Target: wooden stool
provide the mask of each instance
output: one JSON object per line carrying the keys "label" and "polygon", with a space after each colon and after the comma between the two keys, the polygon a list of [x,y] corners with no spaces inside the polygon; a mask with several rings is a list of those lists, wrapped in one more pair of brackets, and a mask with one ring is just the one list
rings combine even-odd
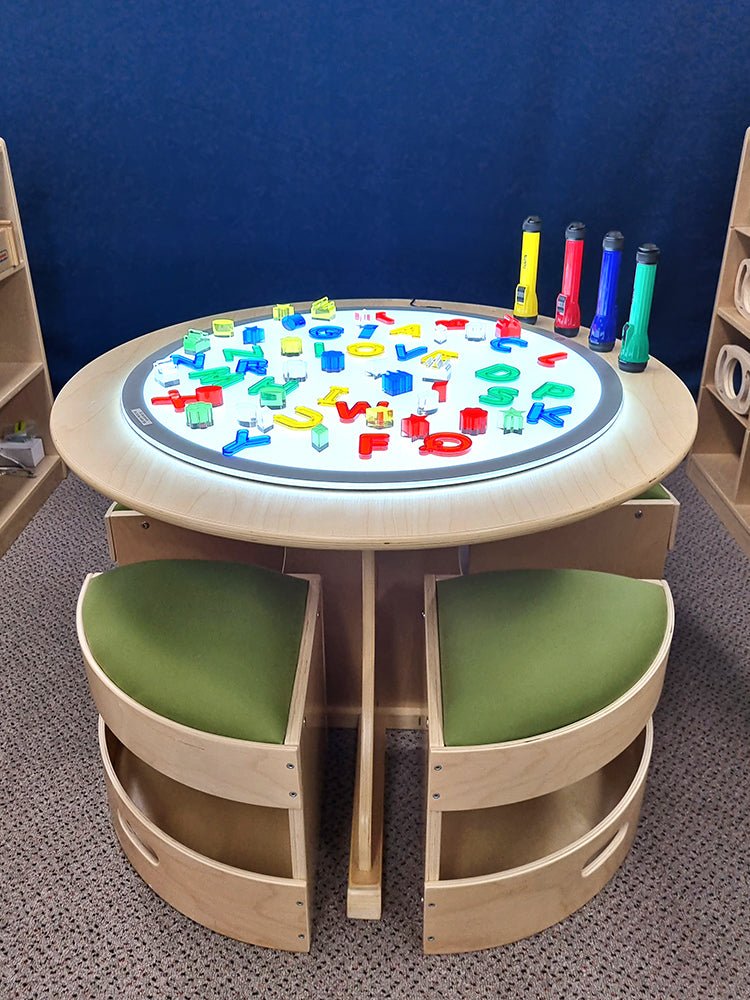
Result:
{"label": "wooden stool", "polygon": [[426,644],[429,736],[423,945],[428,953],[471,951],[505,944],[536,933],[575,911],[604,887],[624,859],[634,839],[652,746],[651,717],[661,691],[675,619],[668,584],[580,570],[522,570],[453,578],[426,577]]}
{"label": "wooden stool", "polygon": [[325,728],[325,690],[319,577],[290,577],[254,566],[195,560],[161,560],[130,565],[86,578],[78,601],[77,626],[91,692],[100,714],[99,735],[112,820],[122,848],[137,871],[158,895],[189,917],[218,932],[256,945],[308,952]]}

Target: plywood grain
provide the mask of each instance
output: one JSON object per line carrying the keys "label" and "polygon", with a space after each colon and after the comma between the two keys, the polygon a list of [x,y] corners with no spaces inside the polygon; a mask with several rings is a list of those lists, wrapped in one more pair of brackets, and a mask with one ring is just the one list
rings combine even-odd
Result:
{"label": "plywood grain", "polygon": [[[317,490],[242,480],[197,468],[160,452],[133,432],[119,410],[122,382],[139,360],[183,335],[189,327],[207,325],[213,317],[204,317],[147,334],[111,351],[87,365],[60,393],[52,412],[52,436],[65,462],[95,490],[145,514],[208,534],[269,544],[325,549],[411,549],[454,546],[522,535],[565,524],[604,510],[637,495],[672,471],[688,452],[696,432],[696,408],[688,390],[672,372],[653,357],[643,374],[623,374],[624,408],[612,428],[597,441],[560,461],[510,476],[487,481],[414,490],[370,491]],[[410,305],[408,300],[341,301],[341,307],[385,308]],[[503,312],[501,308],[458,303],[433,304],[493,317]],[[224,314],[249,319],[267,314],[270,306]],[[550,330],[551,321],[540,318],[538,328]],[[617,354],[601,355],[616,368]]]}

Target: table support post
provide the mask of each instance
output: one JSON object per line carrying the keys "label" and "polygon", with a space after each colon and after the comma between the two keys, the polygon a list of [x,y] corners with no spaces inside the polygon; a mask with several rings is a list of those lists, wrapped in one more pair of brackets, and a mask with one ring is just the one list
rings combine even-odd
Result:
{"label": "table support post", "polygon": [[383,723],[376,719],[375,654],[376,566],[374,551],[363,551],[362,556],[362,656],[361,713],[359,722],[356,773],[352,825],[347,903],[347,914],[350,918],[367,919],[379,919],[381,915],[382,877],[385,734]]}

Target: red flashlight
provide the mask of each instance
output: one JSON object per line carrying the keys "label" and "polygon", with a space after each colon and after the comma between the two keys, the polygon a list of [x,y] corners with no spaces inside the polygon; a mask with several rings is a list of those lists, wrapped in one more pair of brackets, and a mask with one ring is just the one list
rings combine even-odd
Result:
{"label": "red flashlight", "polygon": [[585,234],[585,225],[578,220],[568,225],[565,235],[565,250],[561,291],[557,298],[554,331],[570,338],[576,336],[580,327],[580,313],[579,294]]}

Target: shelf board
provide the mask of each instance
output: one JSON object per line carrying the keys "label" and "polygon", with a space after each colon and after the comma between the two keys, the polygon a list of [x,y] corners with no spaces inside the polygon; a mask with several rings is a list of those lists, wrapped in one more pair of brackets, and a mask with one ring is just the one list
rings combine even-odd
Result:
{"label": "shelf board", "polygon": [[61,458],[56,454],[46,455],[35,471],[36,475],[32,478],[11,476],[0,476],[0,554],[2,554],[31,519],[65,475],[65,471]]}
{"label": "shelf board", "polygon": [[[731,409],[716,390],[713,371],[704,371],[701,392],[702,400],[717,400],[722,409],[713,404],[702,406],[698,439],[704,446],[713,439],[716,447],[727,447],[727,452],[692,452],[688,460],[687,473],[713,510],[746,553],[750,556],[750,504],[746,502],[748,491],[747,481],[750,416],[740,416]],[[750,349],[750,319],[739,312],[734,304],[733,293],[736,272],[740,260],[749,256],[750,222],[750,128],[745,135],[719,280],[718,296],[726,305],[718,305],[714,313],[706,358],[714,357],[725,342],[734,343],[745,338],[749,343],[741,345]],[[740,442],[737,422],[745,432]],[[730,413],[736,420],[730,422],[723,413]],[[717,316],[726,325],[723,329],[717,322]]]}
{"label": "shelf board", "polygon": [[747,430],[750,425],[750,423],[747,416],[743,416],[735,411],[729,406],[713,384],[706,382],[704,387],[714,398],[718,400],[727,411],[729,413]]}
{"label": "shelf board", "polygon": [[734,306],[720,306],[717,310],[718,315],[733,326],[738,332],[742,333],[745,337],[750,338],[750,320],[745,319]]}
{"label": "shelf board", "polygon": [[733,505],[736,487],[737,474],[739,465],[739,456],[733,453],[694,453],[690,458],[699,468],[704,477],[728,505]]}
{"label": "shelf board", "polygon": [[687,468],[688,476],[695,485],[746,554],[750,557],[750,504],[734,504],[727,495],[726,469],[721,467],[725,464],[721,461],[731,457],[735,472],[737,467],[737,459],[732,456],[709,454],[692,454],[689,459]]}
{"label": "shelf board", "polygon": [[45,369],[41,362],[14,363],[0,363],[0,409],[8,402],[26,385],[35,377]]}
{"label": "shelf board", "polygon": [[18,273],[24,269],[26,265],[24,261],[20,261],[18,264],[4,271],[0,272],[0,282],[4,281],[11,276]]}

